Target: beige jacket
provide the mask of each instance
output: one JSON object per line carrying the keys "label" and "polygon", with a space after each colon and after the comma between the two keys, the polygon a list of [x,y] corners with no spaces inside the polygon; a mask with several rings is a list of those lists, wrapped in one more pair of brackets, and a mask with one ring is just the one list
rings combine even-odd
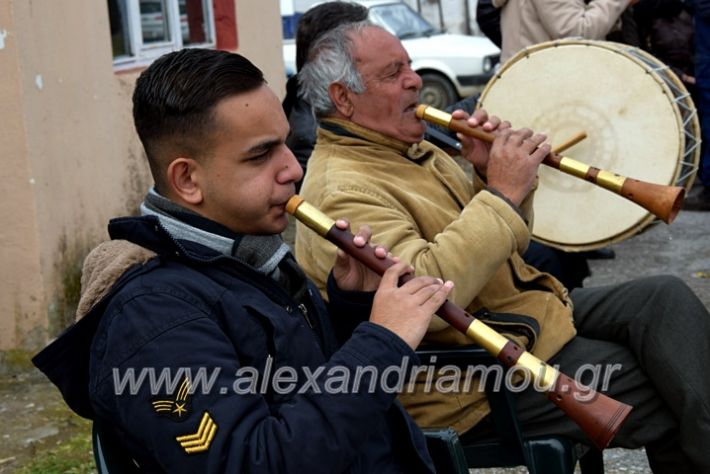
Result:
{"label": "beige jacket", "polygon": [[502,8],[501,17],[502,48],[501,61],[505,61],[523,48],[542,42],[569,37],[580,37],[586,39],[603,39],[612,29],[622,13],[628,5],[629,0],[592,0],[587,4],[582,0],[493,0],[494,6]]}
{"label": "beige jacket", "polygon": [[[534,318],[541,328],[536,341],[517,336],[519,343],[534,345],[533,353],[546,361],[576,334],[571,318],[572,308],[566,290],[556,279],[525,264],[520,255],[529,243],[530,231],[522,217],[502,199],[483,189],[483,182],[473,183],[450,157],[427,141],[411,146],[345,121],[328,119],[318,131],[318,138],[301,192],[304,198],[333,218],[345,217],[350,220],[353,229],[368,223],[373,229],[373,242],[384,245],[393,253],[414,266],[417,273],[437,276],[456,284],[450,299],[470,311],[485,307],[492,311],[520,314]],[[401,395],[401,400],[421,426],[452,426],[461,433],[469,429],[488,412],[484,397],[478,392],[446,394],[438,393],[423,394],[419,385],[415,394]],[[323,289],[335,257],[335,247],[299,223],[296,240],[296,257],[305,271]],[[472,343],[466,337],[436,317],[424,341],[456,345]],[[530,213],[531,203],[529,198],[522,206],[524,213]]]}

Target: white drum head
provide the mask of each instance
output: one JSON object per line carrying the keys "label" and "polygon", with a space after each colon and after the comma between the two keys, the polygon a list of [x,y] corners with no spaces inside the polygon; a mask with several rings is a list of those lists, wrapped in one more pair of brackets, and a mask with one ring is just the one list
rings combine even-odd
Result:
{"label": "white drum head", "polygon": [[[510,60],[484,90],[479,105],[491,113],[511,122],[514,128],[529,127],[535,131],[547,133],[549,143],[554,147],[583,130],[588,137],[562,154],[601,169],[652,183],[673,184],[677,176],[679,156],[683,154],[684,140],[682,126],[668,87],[642,63],[603,42],[555,42],[528,49]],[[645,209],[609,191],[546,166],[541,166],[534,208],[535,213],[533,234],[536,239],[567,250],[583,250],[600,247],[635,233],[654,218]]]}

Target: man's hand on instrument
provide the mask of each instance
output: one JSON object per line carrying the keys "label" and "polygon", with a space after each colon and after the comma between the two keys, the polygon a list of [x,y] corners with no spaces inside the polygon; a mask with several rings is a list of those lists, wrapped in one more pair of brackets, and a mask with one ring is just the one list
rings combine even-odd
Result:
{"label": "man's hand on instrument", "polygon": [[399,336],[413,349],[417,347],[426,332],[433,314],[445,301],[453,287],[453,283],[449,281],[445,283],[440,279],[428,276],[415,277],[398,287],[399,278],[408,273],[413,273],[414,269],[411,265],[402,262],[398,262],[387,270],[383,276],[374,299],[370,321],[385,327]]}
{"label": "man's hand on instrument", "polygon": [[500,192],[516,205],[520,205],[533,188],[538,168],[543,159],[550,153],[551,148],[549,144],[544,143],[547,137],[543,134],[535,134],[529,129],[525,128],[518,130],[507,129],[500,131],[493,143],[487,169],[488,171],[487,182],[488,186]]}
{"label": "man's hand on instrument", "polygon": [[[483,179],[487,179],[487,168],[490,155],[491,144],[458,133],[457,137],[463,147],[461,151],[462,157],[473,164],[477,172]],[[491,133],[510,128],[510,122],[502,122],[498,117],[494,116],[489,117],[487,113],[484,109],[477,109],[471,117],[464,110],[457,110],[452,113],[453,118],[459,120],[467,120],[468,125],[475,127],[480,127],[483,131]]]}
{"label": "man's hand on instrument", "polygon": [[[338,249],[336,253],[336,260],[333,270],[333,275],[339,288],[345,291],[375,291],[378,287],[380,283],[380,276],[354,258],[348,255],[343,250]],[[364,247],[369,244],[372,232],[369,226],[363,225],[358,230],[353,239],[353,243],[360,248]],[[375,256],[383,259],[388,256],[387,250],[381,246],[375,246]],[[343,218],[336,221],[336,226],[340,229],[345,230],[349,229],[349,222]]]}

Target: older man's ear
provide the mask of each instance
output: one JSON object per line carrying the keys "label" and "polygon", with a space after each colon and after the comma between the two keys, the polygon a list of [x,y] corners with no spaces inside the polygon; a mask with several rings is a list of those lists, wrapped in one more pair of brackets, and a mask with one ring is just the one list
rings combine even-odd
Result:
{"label": "older man's ear", "polygon": [[350,97],[351,92],[345,85],[338,83],[333,83],[329,86],[328,90],[331,100],[335,106],[338,113],[345,118],[349,118],[353,115],[354,107]]}

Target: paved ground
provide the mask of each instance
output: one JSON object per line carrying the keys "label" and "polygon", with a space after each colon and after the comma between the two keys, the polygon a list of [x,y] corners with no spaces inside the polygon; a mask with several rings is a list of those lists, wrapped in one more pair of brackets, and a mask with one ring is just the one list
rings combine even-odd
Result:
{"label": "paved ground", "polygon": [[[591,261],[593,275],[585,283],[586,287],[623,281],[631,278],[662,273],[670,273],[684,279],[695,291],[710,309],[710,246],[708,236],[710,229],[710,213],[682,212],[672,227],[661,224],[653,226],[638,236],[613,246],[617,257],[613,260],[601,260]],[[30,456],[42,456],[44,452],[76,432],[85,432],[88,425],[66,411],[56,390],[39,375],[31,371],[22,371],[17,373],[0,377],[0,418],[2,422],[2,441],[0,445],[0,473],[15,471],[16,467]],[[650,472],[643,451],[616,450],[605,451],[606,474]],[[527,472],[523,469],[488,469],[475,472],[489,474]]]}
{"label": "paved ground", "polygon": [[[710,213],[682,211],[674,223],[669,226],[662,223],[654,225],[635,237],[612,246],[616,253],[616,258],[612,260],[591,260],[592,276],[584,281],[587,287],[620,282],[637,277],[661,274],[671,274],[679,277],[689,284],[704,303],[710,309]],[[651,473],[643,450],[609,449],[604,452],[606,474]],[[516,469],[489,469],[471,470],[477,474],[507,474],[528,472],[523,468]]]}

